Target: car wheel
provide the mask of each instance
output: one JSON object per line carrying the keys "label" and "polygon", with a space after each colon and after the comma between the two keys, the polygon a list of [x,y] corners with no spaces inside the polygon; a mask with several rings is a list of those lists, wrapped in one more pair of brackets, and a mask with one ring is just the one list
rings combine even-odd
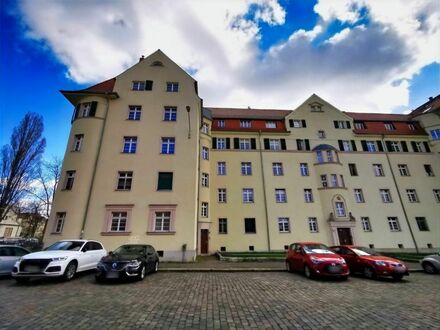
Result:
{"label": "car wheel", "polygon": [[73,261],[71,261],[67,266],[63,275],[63,279],[67,281],[71,280],[75,275],[76,273],[77,266],[75,262]]}
{"label": "car wheel", "polygon": [[159,269],[159,261],[156,261],[154,266],[153,273],[156,273]]}
{"label": "car wheel", "polygon": [[423,268],[426,273],[431,274],[436,274],[438,271],[434,266],[432,263],[428,262],[423,262],[422,265]]}
{"label": "car wheel", "polygon": [[364,267],[363,272],[364,277],[369,278],[367,279],[372,279],[376,278],[376,276],[375,272],[373,268],[366,266],[368,267]]}
{"label": "car wheel", "polygon": [[308,265],[305,265],[304,268],[304,275],[309,279],[311,279],[313,276],[311,271]]}
{"label": "car wheel", "polygon": [[19,284],[23,284],[29,282],[30,279],[28,278],[17,278],[19,277],[15,278],[16,282]]}
{"label": "car wheel", "polygon": [[399,281],[402,280],[403,276],[404,275],[397,274],[399,275],[393,275],[392,277],[395,281]]}
{"label": "car wheel", "polygon": [[142,267],[139,273],[138,278],[139,280],[143,280],[145,277],[146,273],[146,269],[145,265],[142,265]]}
{"label": "car wheel", "polygon": [[287,272],[291,273],[293,271],[291,267],[290,262],[286,261],[285,263],[286,269]]}
{"label": "car wheel", "polygon": [[95,281],[98,283],[103,283],[104,281],[104,279],[100,276],[95,276]]}

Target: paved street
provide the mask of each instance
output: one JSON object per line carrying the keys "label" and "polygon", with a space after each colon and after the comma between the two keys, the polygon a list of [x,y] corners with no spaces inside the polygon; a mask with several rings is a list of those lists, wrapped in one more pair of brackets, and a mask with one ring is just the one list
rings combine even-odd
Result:
{"label": "paved street", "polygon": [[186,273],[160,272],[149,276],[142,282],[115,284],[95,284],[92,274],[84,274],[70,282],[41,281],[19,286],[11,279],[0,279],[0,294],[1,300],[0,329],[30,329],[43,328],[66,329],[79,328],[84,329],[175,328],[212,328],[217,329],[242,328],[359,329],[390,329],[401,328],[440,329],[440,276],[431,276],[420,273],[413,273],[402,282],[387,280],[370,281],[359,277],[352,277],[347,281],[311,281],[298,274],[291,274],[284,272],[262,273],[255,272],[231,273]]}

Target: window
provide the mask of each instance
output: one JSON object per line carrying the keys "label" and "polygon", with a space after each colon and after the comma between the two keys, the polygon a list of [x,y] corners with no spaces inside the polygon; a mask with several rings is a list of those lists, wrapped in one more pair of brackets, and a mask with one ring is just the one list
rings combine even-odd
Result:
{"label": "window", "polygon": [[343,202],[337,202],[339,201],[335,202],[336,216],[339,217],[345,217],[346,215],[345,206]]}
{"label": "window", "polygon": [[208,217],[208,209],[209,205],[208,202],[202,202],[201,205],[201,216],[204,217]]}
{"label": "window", "polygon": [[225,126],[225,120],[218,120],[217,123],[217,127],[220,128],[224,128]]}
{"label": "window", "polygon": [[244,219],[245,225],[245,233],[256,233],[256,223],[255,218],[246,218]]}
{"label": "window", "polygon": [[217,138],[216,141],[216,148],[219,149],[226,149],[227,145],[226,144],[226,138]]}
{"label": "window", "polygon": [[353,163],[349,163],[348,165],[349,167],[349,171],[351,176],[358,176],[358,174],[356,164]]}
{"label": "window", "polygon": [[251,140],[247,138],[240,138],[239,141],[239,149],[244,150],[250,150],[251,148]]}
{"label": "window", "polygon": [[327,161],[330,162],[334,162],[333,152],[332,150],[328,150],[326,151]]}
{"label": "window", "polygon": [[406,189],[406,191],[409,202],[413,203],[415,202],[419,202],[417,194],[415,189]]}
{"label": "window", "polygon": [[254,192],[252,188],[243,188],[242,193],[242,197],[243,203],[254,203]]}
{"label": "window", "polygon": [[279,232],[282,233],[286,233],[290,232],[290,229],[289,218],[285,217],[279,217],[278,220],[278,224]]}
{"label": "window", "polygon": [[209,187],[209,174],[205,173],[202,173],[201,178],[201,183],[202,187]]}
{"label": "window", "polygon": [[77,109],[79,110],[75,110],[75,118],[78,117],[94,117],[96,112],[97,104],[97,102],[95,101],[93,102],[82,103],[77,106]]}
{"label": "window", "polygon": [[269,149],[272,150],[281,150],[281,144],[279,139],[269,139]]}
{"label": "window", "polygon": [[318,138],[323,139],[327,138],[326,137],[325,131],[323,130],[318,130]]}
{"label": "window", "polygon": [[141,116],[141,111],[142,107],[140,106],[130,105],[129,107],[128,116],[128,120],[140,120]]}
{"label": "window", "polygon": [[125,232],[127,227],[127,212],[111,212],[111,220],[110,231],[113,232]]}
{"label": "window", "polygon": [[423,143],[421,142],[412,141],[411,144],[413,148],[413,151],[416,152],[424,152]]}
{"label": "window", "polygon": [[240,120],[240,128],[251,128],[251,121],[249,120]]}
{"label": "window", "polygon": [[159,172],[158,179],[157,189],[158,191],[163,190],[172,190],[173,180],[173,172]]}
{"label": "window", "polygon": [[218,188],[218,203],[226,203],[227,201],[226,188]]}
{"label": "window", "polygon": [[348,121],[334,121],[334,127],[337,129],[350,129],[351,127],[350,122]]}
{"label": "window", "polygon": [[293,119],[289,120],[290,127],[297,128],[307,127],[306,126],[306,121],[304,120],[291,120]]}
{"label": "window", "polygon": [[357,203],[363,203],[365,202],[362,189],[354,189],[355,199]]}
{"label": "window", "polygon": [[228,230],[227,229],[227,218],[219,218],[219,234],[227,234]]}
{"label": "window", "polygon": [[[13,228],[14,227],[5,227],[3,237],[5,238],[10,237],[12,236]],[[5,256],[11,255],[11,253],[6,253],[2,254],[0,251],[0,256],[6,255]],[[10,249],[9,248],[4,248],[6,247],[2,248],[3,249]],[[18,251],[18,248],[16,248],[16,251]],[[15,252],[14,253],[15,255]]]}
{"label": "window", "polygon": [[432,139],[435,140],[439,140],[440,138],[440,129],[433,129],[435,130],[431,130],[430,133]]}
{"label": "window", "polygon": [[313,201],[312,189],[304,189],[304,194],[305,202],[308,203],[312,203]]}
{"label": "window", "polygon": [[308,139],[298,139],[296,140],[297,144],[297,150],[310,150],[310,146],[309,141]]}
{"label": "window", "polygon": [[336,174],[332,174],[330,175],[331,181],[331,186],[334,187],[338,187],[338,183],[337,176]]}
{"label": "window", "polygon": [[389,122],[385,122],[384,125],[385,129],[391,131],[395,130],[396,129],[393,123]]}
{"label": "window", "polygon": [[202,123],[202,127],[201,129],[202,133],[207,134],[209,133],[209,124],[204,122]]}
{"label": "window", "polygon": [[355,121],[354,123],[355,129],[365,129],[366,127],[365,123],[363,122],[357,122]]}
{"label": "window", "polygon": [[131,188],[133,173],[134,172],[118,172],[118,179],[117,190],[130,190]]}
{"label": "window", "polygon": [[323,155],[321,150],[318,150],[316,151],[317,163],[323,163],[324,161]]}
{"label": "window", "polygon": [[172,107],[166,106],[168,107],[164,107],[164,116],[163,120],[166,121],[176,121],[177,117],[177,107]]}
{"label": "window", "polygon": [[300,170],[301,176],[309,176],[309,172],[308,165],[307,163],[300,163]]}
{"label": "window", "polygon": [[244,175],[252,175],[252,166],[251,162],[242,162],[241,165],[241,174]]}
{"label": "window", "polygon": [[84,136],[83,134],[78,134],[74,136],[74,139],[72,147],[72,151],[74,152],[78,152],[82,149],[81,148]]}
{"label": "window", "polygon": [[276,128],[276,122],[274,121],[266,121],[265,126],[267,128]]}
{"label": "window", "polygon": [[173,137],[163,137],[161,140],[161,154],[174,154],[175,152],[175,138]]}
{"label": "window", "polygon": [[339,140],[339,146],[341,151],[352,151],[351,144],[349,140]]}
{"label": "window", "polygon": [[409,167],[405,164],[398,164],[398,169],[401,176],[410,176],[408,168]]}
{"label": "window", "polygon": [[276,176],[282,176],[283,174],[283,168],[282,163],[278,163],[278,162],[276,163],[272,163],[273,175]]}
{"label": "window", "polygon": [[416,128],[414,123],[408,123],[408,129],[414,131]]}
{"label": "window", "polygon": [[318,104],[312,104],[310,105],[311,109],[311,112],[322,112],[322,105]]}
{"label": "window", "polygon": [[54,233],[61,233],[63,229],[65,219],[66,215],[66,212],[57,212],[56,215],[55,222]]}
{"label": "window", "polygon": [[66,171],[66,173],[64,187],[65,190],[70,190],[73,188],[74,178],[75,180],[75,175],[76,171]]}
{"label": "window", "polygon": [[395,141],[385,141],[386,145],[389,152],[401,152],[401,150],[400,143]]}
{"label": "window", "polygon": [[137,137],[124,137],[123,153],[136,153],[137,141]]}
{"label": "window", "polygon": [[159,232],[169,232],[171,229],[171,212],[155,212],[154,225],[154,231]]}
{"label": "window", "polygon": [[320,178],[322,187],[326,188],[327,186],[328,188],[327,175],[323,174],[325,175],[320,175]]}
{"label": "window", "polygon": [[437,203],[440,203],[440,189],[433,189],[433,191],[434,197]]}
{"label": "window", "polygon": [[286,203],[287,201],[286,190],[284,189],[275,189],[275,198],[277,203]]}
{"label": "window", "polygon": [[384,172],[383,168],[381,164],[373,164],[373,167],[375,176],[384,176]]}
{"label": "window", "polygon": [[202,155],[202,159],[205,160],[209,160],[209,149],[206,147],[202,147],[202,152],[201,150]]}
{"label": "window", "polygon": [[427,221],[425,217],[415,217],[417,224],[420,231],[429,231],[429,227]]}
{"label": "window", "polygon": [[177,82],[167,82],[166,87],[166,91],[169,92],[178,92],[179,88],[179,83]]}
{"label": "window", "polygon": [[135,91],[139,91],[152,90],[153,81],[149,80],[145,80],[147,81],[133,81],[132,84],[132,90]]}
{"label": "window", "polygon": [[391,231],[400,231],[400,227],[399,222],[397,217],[387,217],[390,230]]}
{"label": "window", "polygon": [[366,141],[366,145],[368,153],[369,152],[376,152],[377,150],[376,143],[373,141]]}
{"label": "window", "polygon": [[424,164],[424,168],[427,175],[431,177],[435,176],[434,175],[434,173],[432,169],[431,165],[427,164]]}
{"label": "window", "polygon": [[388,189],[380,189],[380,195],[383,203],[392,203],[392,199],[391,197],[390,190]]}
{"label": "window", "polygon": [[372,231],[369,217],[361,217],[361,222],[363,231],[366,232],[370,232]]}
{"label": "window", "polygon": [[317,218],[315,217],[309,217],[308,220],[309,229],[311,233],[317,233],[318,231],[318,225]]}
{"label": "window", "polygon": [[226,162],[218,162],[217,165],[217,175],[226,175]]}

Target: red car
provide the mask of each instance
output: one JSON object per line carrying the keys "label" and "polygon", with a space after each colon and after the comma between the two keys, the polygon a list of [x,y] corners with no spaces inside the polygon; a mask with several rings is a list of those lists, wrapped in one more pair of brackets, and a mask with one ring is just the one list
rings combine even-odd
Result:
{"label": "red car", "polygon": [[354,246],[345,246],[334,246],[329,249],[343,257],[346,261],[352,273],[362,273],[367,278],[371,279],[380,276],[390,276],[397,280],[401,280],[404,275],[409,275],[407,266],[400,260],[380,255],[380,254],[371,249],[363,247]]}
{"label": "red car", "polygon": [[326,245],[320,243],[310,242],[300,242],[291,244],[287,252],[286,259],[286,267],[287,271],[298,271],[303,272],[308,279],[317,276],[321,276],[338,277],[345,280],[349,274],[349,269],[344,259],[330,250]]}

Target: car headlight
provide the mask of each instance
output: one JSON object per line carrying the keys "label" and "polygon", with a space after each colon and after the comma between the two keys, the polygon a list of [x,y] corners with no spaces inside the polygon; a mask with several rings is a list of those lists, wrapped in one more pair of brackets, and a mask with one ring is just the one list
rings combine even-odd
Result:
{"label": "car headlight", "polygon": [[314,264],[319,264],[321,261],[320,260],[315,258],[311,258],[311,262]]}
{"label": "car headlight", "polygon": [[56,257],[51,259],[53,260],[51,261],[63,261],[67,259],[69,257]]}
{"label": "car headlight", "polygon": [[375,264],[381,266],[385,266],[388,264],[384,261],[375,261]]}
{"label": "car headlight", "polygon": [[341,261],[341,264],[346,264],[346,262],[343,258]]}
{"label": "car headlight", "polygon": [[128,263],[128,267],[131,267],[136,268],[140,266],[141,264],[141,262],[137,260],[133,260]]}

